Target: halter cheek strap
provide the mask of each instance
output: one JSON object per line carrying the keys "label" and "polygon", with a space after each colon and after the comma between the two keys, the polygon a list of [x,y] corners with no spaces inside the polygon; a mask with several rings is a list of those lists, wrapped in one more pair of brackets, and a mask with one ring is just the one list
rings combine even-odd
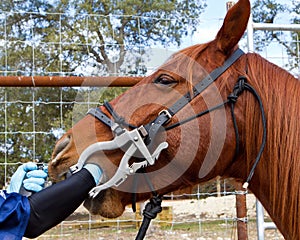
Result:
{"label": "halter cheek strap", "polygon": [[207,88],[227,70],[231,66],[242,56],[245,54],[241,49],[237,49],[224,63],[223,65],[219,67],[214,70],[206,77],[193,87],[193,98],[191,98],[190,93],[187,93],[171,106],[171,107],[160,112],[157,118],[153,121],[145,126],[149,134],[147,141],[153,140],[159,131],[161,127],[165,125],[171,118],[188,104],[196,97],[200,94]]}

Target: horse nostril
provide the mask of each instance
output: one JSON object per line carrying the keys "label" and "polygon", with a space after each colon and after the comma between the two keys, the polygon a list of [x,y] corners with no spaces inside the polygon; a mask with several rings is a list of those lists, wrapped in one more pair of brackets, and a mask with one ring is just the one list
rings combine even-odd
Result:
{"label": "horse nostril", "polygon": [[56,158],[56,156],[60,153],[67,147],[71,140],[71,136],[69,135],[66,136],[59,140],[59,141],[56,145],[54,150],[52,158]]}

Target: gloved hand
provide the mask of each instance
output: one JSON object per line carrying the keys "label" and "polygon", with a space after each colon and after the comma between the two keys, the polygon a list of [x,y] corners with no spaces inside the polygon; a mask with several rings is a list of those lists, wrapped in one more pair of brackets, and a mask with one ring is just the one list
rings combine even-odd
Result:
{"label": "gloved hand", "polygon": [[10,185],[8,187],[7,191],[8,193],[15,192],[20,193],[22,186],[28,191],[37,192],[43,189],[44,184],[46,179],[48,175],[47,172],[47,168],[44,168],[44,170],[38,170],[37,164],[32,162],[28,162],[18,167],[17,171],[12,176]]}
{"label": "gloved hand", "polygon": [[97,165],[92,163],[88,163],[82,167],[86,169],[90,172],[94,179],[97,186],[100,183],[103,177],[103,173],[101,168]]}

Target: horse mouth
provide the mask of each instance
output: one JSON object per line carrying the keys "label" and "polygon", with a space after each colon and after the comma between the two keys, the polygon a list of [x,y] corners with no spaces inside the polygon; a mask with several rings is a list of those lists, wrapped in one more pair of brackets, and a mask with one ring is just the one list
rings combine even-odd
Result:
{"label": "horse mouth", "polygon": [[122,215],[125,209],[125,204],[124,206],[120,198],[120,194],[115,190],[110,188],[100,192],[98,195],[93,198],[92,197],[88,197],[84,202],[84,206],[91,214],[95,215],[99,215],[106,218],[114,218],[118,217]]}

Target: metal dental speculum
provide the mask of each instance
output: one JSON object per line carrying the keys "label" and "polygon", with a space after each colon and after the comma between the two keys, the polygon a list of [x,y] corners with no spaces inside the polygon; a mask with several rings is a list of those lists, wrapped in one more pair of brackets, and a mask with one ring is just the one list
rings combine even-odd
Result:
{"label": "metal dental speculum", "polygon": [[[94,198],[98,195],[101,190],[107,189],[111,187],[117,187],[126,180],[129,175],[135,174],[138,169],[145,167],[149,165],[153,165],[158,158],[162,150],[168,148],[168,142],[161,142],[151,155],[138,129],[137,128],[130,131],[126,129],[123,129],[123,133],[116,135],[114,139],[110,141],[98,142],[91,145],[84,150],[80,156],[78,163],[70,168],[71,172],[74,173],[82,169],[84,165],[90,156],[99,151],[108,150],[120,149],[125,147],[125,145],[128,146],[121,160],[118,168],[116,172],[113,177],[106,182],[102,184],[97,186],[90,191],[89,195]],[[129,161],[132,157],[137,155],[146,160],[139,162],[135,162],[129,167]],[[114,128],[120,127],[116,122]]]}

